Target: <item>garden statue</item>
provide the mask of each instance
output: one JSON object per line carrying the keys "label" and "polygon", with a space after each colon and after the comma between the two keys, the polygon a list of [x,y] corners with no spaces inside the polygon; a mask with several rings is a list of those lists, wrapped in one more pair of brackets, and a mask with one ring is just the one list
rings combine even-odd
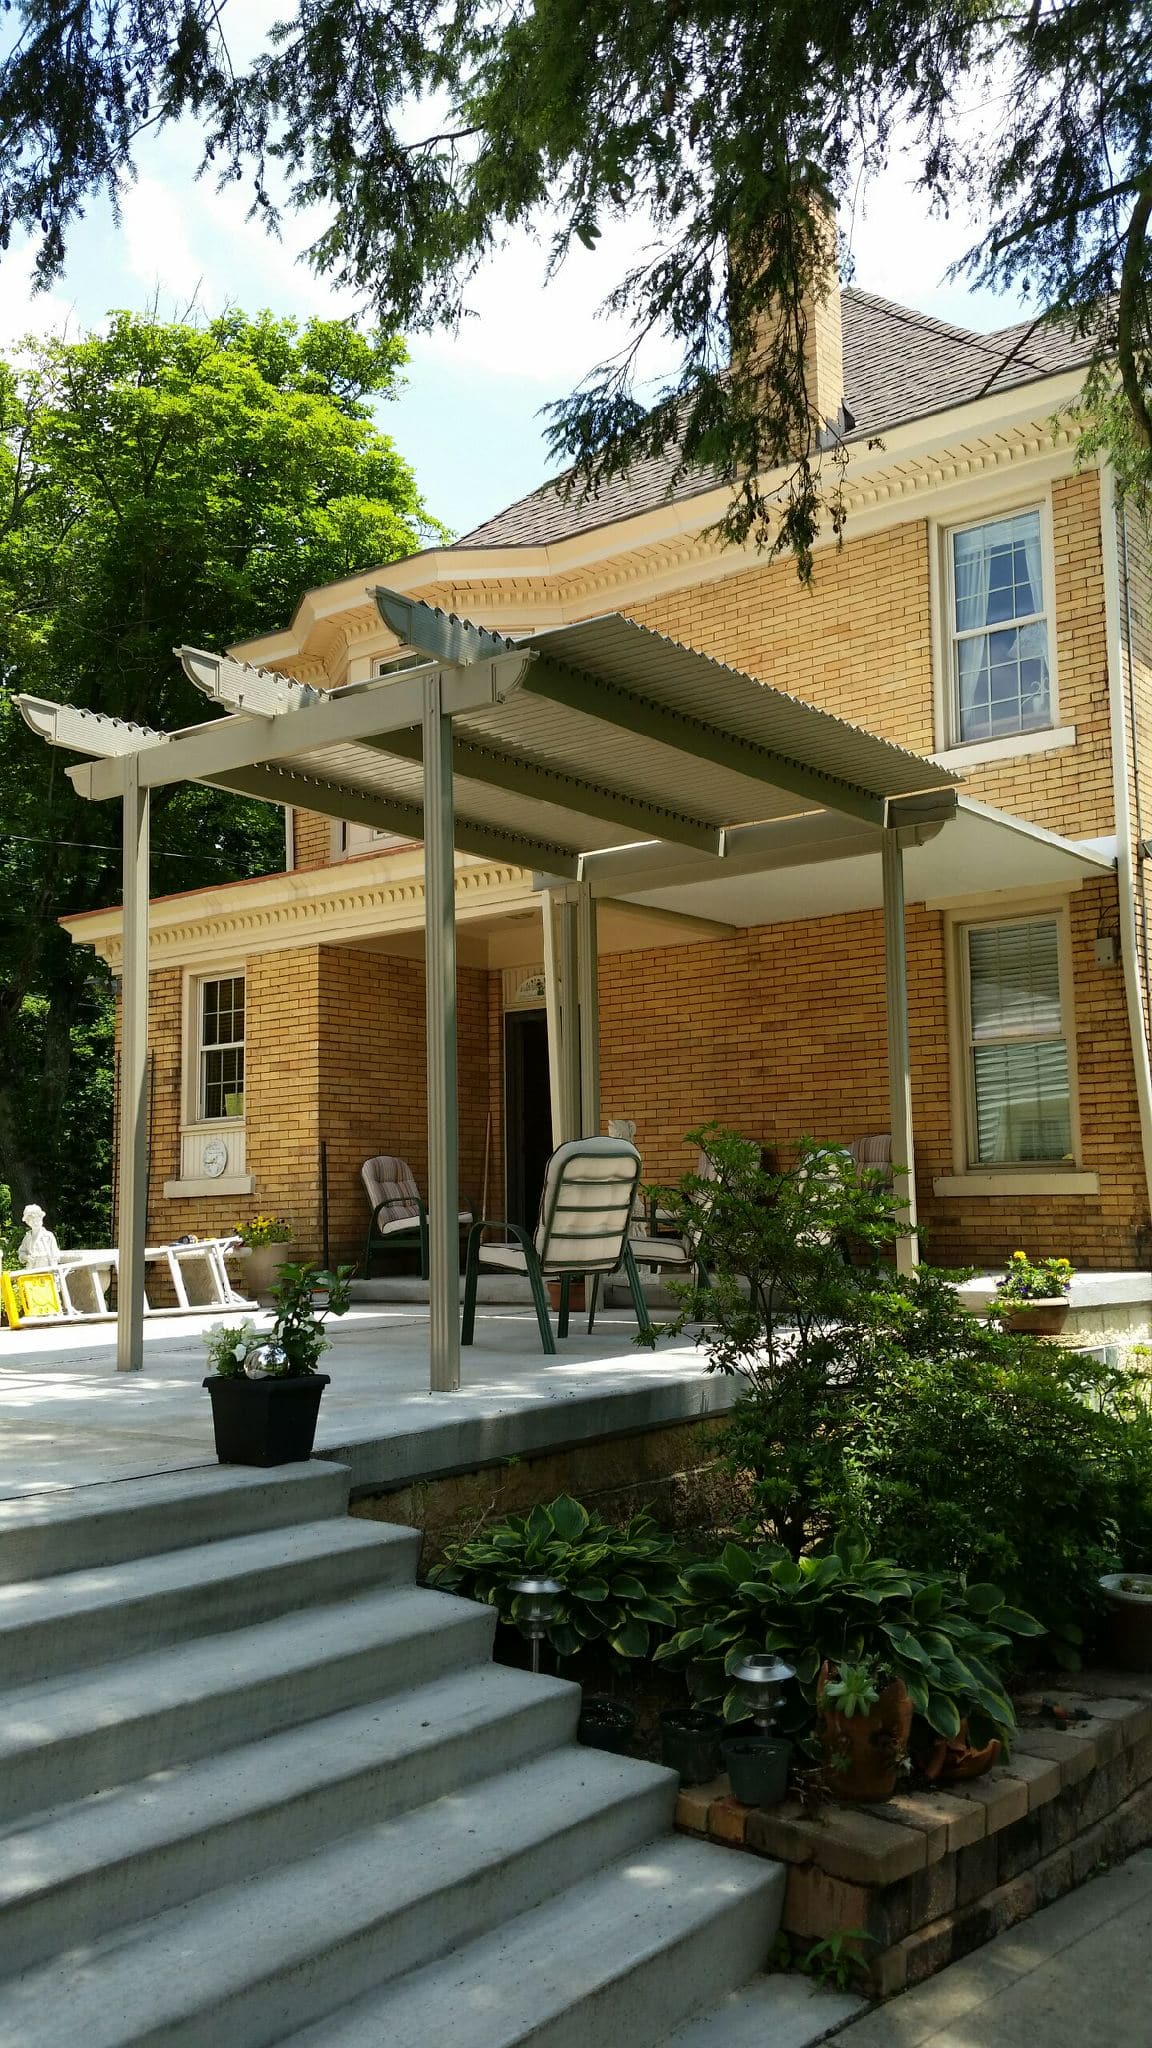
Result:
{"label": "garden statue", "polygon": [[26,1270],[37,1270],[60,1264],[60,1252],[55,1235],[44,1227],[45,1209],[31,1202],[22,1211],[22,1221],[28,1226],[18,1249],[20,1264]]}

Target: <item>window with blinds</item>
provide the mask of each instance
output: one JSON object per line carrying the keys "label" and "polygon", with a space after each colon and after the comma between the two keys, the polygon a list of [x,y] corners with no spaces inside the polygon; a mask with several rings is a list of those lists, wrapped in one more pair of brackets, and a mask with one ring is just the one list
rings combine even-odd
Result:
{"label": "window with blinds", "polygon": [[1042,1163],[1070,1159],[1074,1148],[1068,1045],[1061,984],[1059,920],[1054,916],[1029,921],[968,926],[962,933],[962,957],[966,967],[970,1104],[970,1160],[975,1165]]}

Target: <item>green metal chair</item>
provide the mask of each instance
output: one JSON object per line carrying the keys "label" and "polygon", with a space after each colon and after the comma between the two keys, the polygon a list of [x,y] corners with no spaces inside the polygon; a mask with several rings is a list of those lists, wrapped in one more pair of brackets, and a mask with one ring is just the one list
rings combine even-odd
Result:
{"label": "green metal chair", "polygon": [[[649,1329],[651,1325],[628,1235],[642,1162],[636,1148],[622,1139],[599,1137],[570,1141],[553,1152],[547,1166],[538,1222],[533,1236],[502,1219],[482,1219],[473,1226],[468,1238],[461,1343],[473,1343],[478,1281],[481,1269],[523,1274],[529,1281],[544,1352],[557,1353],[544,1282],[553,1278],[561,1283],[557,1335],[568,1336],[572,1277],[587,1276],[595,1289],[601,1277],[622,1269],[627,1277],[639,1327]],[[483,1244],[482,1233],[489,1228],[502,1228],[513,1242]]]}
{"label": "green metal chair", "polygon": [[[361,1176],[372,1211],[363,1256],[364,1278],[370,1277],[370,1260],[379,1252],[419,1249],[421,1278],[428,1279],[429,1270],[428,1216],[414,1175],[406,1160],[392,1155],[378,1155],[363,1162]],[[472,1224],[476,1212],[472,1204],[460,1208],[458,1222],[462,1231]]]}

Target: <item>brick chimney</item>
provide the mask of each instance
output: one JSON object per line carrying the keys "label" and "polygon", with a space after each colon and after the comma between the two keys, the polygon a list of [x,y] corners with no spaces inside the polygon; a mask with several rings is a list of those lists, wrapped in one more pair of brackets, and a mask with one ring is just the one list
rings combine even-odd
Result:
{"label": "brick chimney", "polygon": [[[815,249],[811,281],[801,298],[800,315],[803,325],[804,382],[808,406],[820,429],[841,434],[850,422],[845,413],[841,298],[837,257],[836,219],[823,201],[813,197],[810,223]],[[753,369],[768,362],[780,324],[780,312],[770,303],[751,315],[746,358]],[[730,251],[729,303],[732,307],[738,287],[738,274]]]}

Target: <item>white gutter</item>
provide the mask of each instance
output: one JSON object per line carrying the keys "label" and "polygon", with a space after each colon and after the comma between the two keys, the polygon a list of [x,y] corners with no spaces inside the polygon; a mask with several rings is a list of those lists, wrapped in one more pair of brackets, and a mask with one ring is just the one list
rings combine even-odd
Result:
{"label": "white gutter", "polygon": [[1133,841],[1128,772],[1128,739],[1125,700],[1125,662],[1124,617],[1117,533],[1117,501],[1114,471],[1109,463],[1101,469],[1101,522],[1115,827],[1117,839],[1117,871],[1121,950],[1149,1206],[1152,1212],[1152,1073],[1138,961],[1133,860]]}

